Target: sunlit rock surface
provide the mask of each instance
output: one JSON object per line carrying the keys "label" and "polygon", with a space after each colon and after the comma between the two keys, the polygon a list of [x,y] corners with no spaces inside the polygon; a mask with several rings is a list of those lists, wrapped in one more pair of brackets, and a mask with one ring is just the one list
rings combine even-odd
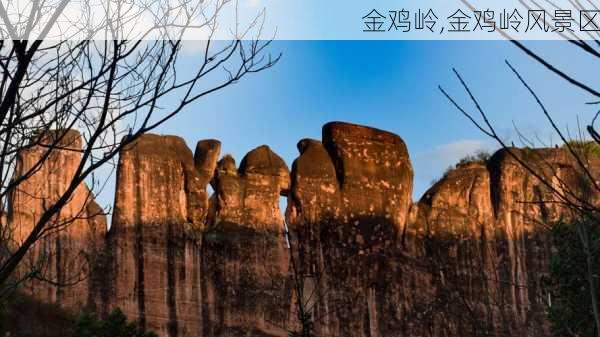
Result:
{"label": "sunlit rock surface", "polygon": [[[84,182],[76,186],[72,195],[58,214],[52,217],[41,233],[41,239],[36,243],[22,262],[15,278],[18,279],[32,275],[36,277],[24,285],[26,291],[41,300],[60,303],[68,307],[79,307],[96,304],[99,291],[99,275],[91,272],[101,256],[106,228],[106,218],[103,211],[97,204]],[[22,244],[31,233],[41,217],[52,204],[56,203],[69,188],[82,156],[81,135],[77,132],[56,130],[40,136],[31,140],[35,145],[19,153],[13,181],[31,173],[29,178],[22,181],[10,196],[8,219],[16,244]]]}
{"label": "sunlit rock surface", "polygon": [[[107,291],[107,307],[120,307],[129,318],[139,320],[141,326],[157,332],[161,336],[199,336],[202,332],[200,303],[200,235],[208,208],[208,200],[205,188],[206,179],[202,179],[195,167],[192,153],[180,137],[147,134],[142,136],[120,153],[117,177],[117,188],[112,226],[109,233],[109,248],[112,259],[110,267],[111,276]],[[198,165],[204,165],[200,159]]]}
{"label": "sunlit rock surface", "polygon": [[[566,148],[501,150],[485,162],[462,163],[445,174],[416,202],[411,201],[413,172],[406,144],[395,134],[369,127],[339,122],[325,124],[321,140],[303,139],[298,144],[299,155],[289,171],[285,162],[266,145],[251,150],[238,164],[230,155],[220,156],[221,144],[215,140],[200,140],[193,155],[181,137],[144,135],[120,153],[112,226],[105,239],[106,223],[101,215],[79,220],[71,228],[42,240],[30,255],[44,251],[56,253],[48,274],[59,277],[71,269],[80,251],[95,262],[87,281],[66,289],[30,281],[26,286],[44,301],[56,301],[68,307],[92,303],[101,313],[120,306],[129,317],[162,336],[283,336],[298,328],[297,307],[301,302],[313,317],[317,336],[349,337],[440,336],[545,336],[550,334],[546,314],[549,298],[542,279],[547,275],[551,248],[546,229],[552,222],[573,217],[556,192],[579,202],[598,204],[599,192],[581,166],[586,167],[594,181],[600,174],[600,156],[583,152],[579,163]],[[22,240],[43,208],[43,199],[51,200],[74,169],[79,153],[62,149],[11,198],[10,224],[15,228],[15,239]],[[85,199],[87,188],[81,184],[63,215],[82,209],[90,216],[101,212],[93,200]],[[35,148],[21,155],[20,171],[30,167],[41,151]],[[77,133],[69,133],[70,147],[79,148]],[[284,220],[280,206],[281,197],[288,197]],[[294,288],[298,280],[303,293],[300,299]],[[292,233],[285,237],[286,223]],[[214,191],[209,198],[207,184]]]}

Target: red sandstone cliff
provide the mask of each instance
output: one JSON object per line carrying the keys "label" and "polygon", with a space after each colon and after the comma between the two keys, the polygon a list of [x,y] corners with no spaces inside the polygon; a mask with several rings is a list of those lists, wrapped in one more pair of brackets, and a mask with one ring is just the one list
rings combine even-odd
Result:
{"label": "red sandstone cliff", "polygon": [[[389,132],[357,125],[337,122],[324,125],[322,141],[306,139],[297,143],[300,154],[289,171],[284,161],[265,145],[248,152],[237,167],[234,158],[225,155],[219,162],[220,142],[212,140],[198,142],[194,156],[180,137],[145,135],[121,153],[118,170],[115,210],[105,253],[111,257],[107,275],[86,288],[58,289],[32,282],[31,290],[44,289],[41,298],[73,306],[72,298],[101,298],[105,310],[118,306],[144,326],[164,336],[286,336],[286,329],[297,326],[295,304],[300,300],[308,304],[319,336],[357,337],[515,335],[547,335],[546,296],[541,279],[547,271],[551,247],[544,226],[571,214],[553,200],[554,194],[505,150],[496,153],[488,162],[459,165],[428,190],[418,202],[411,203],[413,171],[403,139]],[[513,153],[547,178],[558,190],[571,189],[578,197],[596,204],[599,196],[588,185],[572,156],[564,149],[510,149]],[[21,229],[31,225],[41,201],[27,198],[32,191],[48,199],[68,174],[76,155],[61,151],[12,202],[11,223]],[[103,219],[80,221],[77,226],[37,246],[66,255],[91,248],[80,244],[91,237],[98,243],[98,228],[105,226]],[[280,196],[288,196],[286,215],[306,297],[296,299],[279,202]],[[83,208],[89,213],[98,206],[80,199],[86,190],[84,185],[67,210]],[[600,158],[588,155],[586,163],[595,177],[600,173]],[[23,154],[23,169],[36,153]],[[210,183],[215,191],[209,200],[205,186]],[[50,167],[67,167],[58,173]]]}
{"label": "red sandstone cliff", "polygon": [[300,257],[304,269],[302,273],[312,276],[310,293],[315,293],[317,298],[313,314],[318,322],[319,334],[337,336],[378,336],[386,333],[389,319],[395,314],[381,306],[390,303],[395,295],[394,276],[390,274],[390,255],[405,224],[410,204],[413,173],[405,144],[399,137],[388,132],[356,125],[341,123],[329,123],[323,127],[323,141],[304,140],[299,143],[301,154],[294,164],[292,175],[292,188],[288,210],[289,225],[299,233]]}
{"label": "red sandstone cliff", "polygon": [[[205,187],[206,180],[196,171],[196,166],[210,168],[214,155],[198,156],[195,167],[192,153],[180,137],[145,134],[120,153],[113,220],[109,235],[109,246],[111,257],[111,278],[106,290],[111,292],[107,297],[108,307],[121,307],[130,318],[139,320],[141,325],[157,332],[161,336],[198,336],[202,333],[200,303],[200,242],[198,234],[203,227],[208,207],[208,199]],[[220,146],[215,142],[214,147]]]}
{"label": "red sandstone cliff", "polygon": [[287,336],[291,294],[289,278],[288,254],[283,235],[283,218],[279,209],[279,197],[289,189],[289,171],[283,160],[265,145],[248,152],[237,169],[232,157],[226,156],[219,161],[214,180],[215,195],[211,200],[214,211],[210,224],[203,236],[202,254],[202,267],[204,336],[226,337],[259,336]]}
{"label": "red sandstone cliff", "polygon": [[[90,270],[96,263],[97,253],[103,249],[103,238],[106,227],[106,219],[103,211],[95,202],[93,196],[85,185],[81,183],[58,215],[46,226],[47,232],[33,247],[19,268],[17,278],[36,270],[38,280],[32,280],[25,285],[26,291],[44,301],[60,303],[68,307],[77,307],[95,304],[98,284],[94,274],[90,275]],[[36,140],[36,145],[18,154],[18,161],[14,176],[19,177],[31,171],[32,175],[21,183],[10,196],[8,220],[13,230],[17,244],[24,241],[48,205],[57,200],[65,193],[81,160],[81,136],[77,131],[54,131]],[[48,152],[48,146],[58,141],[57,148],[49,152],[48,157],[38,169],[38,163]]]}

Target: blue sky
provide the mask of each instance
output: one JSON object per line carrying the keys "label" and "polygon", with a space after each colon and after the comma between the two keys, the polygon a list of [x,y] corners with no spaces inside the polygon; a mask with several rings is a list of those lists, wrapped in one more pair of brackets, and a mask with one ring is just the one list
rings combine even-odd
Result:
{"label": "blue sky", "polygon": [[[595,107],[584,104],[592,99],[547,71],[506,41],[275,41],[271,51],[284,53],[281,61],[273,68],[246,78],[234,85],[196,102],[180,114],[159,128],[156,133],[182,136],[192,150],[199,139],[216,138],[223,143],[223,152],[232,154],[238,163],[245,154],[256,146],[267,144],[290,165],[297,156],[296,143],[305,136],[320,139],[322,125],[329,121],[338,120],[367,125],[391,131],[401,136],[407,144],[415,173],[413,198],[418,200],[434,178],[439,178],[447,167],[466,155],[481,149],[493,150],[496,146],[452,107],[436,87],[441,85],[468,107],[472,107],[452,72],[452,66],[461,72],[502,134],[518,143],[513,127],[513,122],[525,134],[548,142],[557,140],[557,136],[552,134],[539,109],[504,63],[507,59],[523,74],[547,105],[561,127],[576,131],[578,115],[583,124],[591,119]],[[583,66],[592,63],[578,52],[574,54],[568,42],[528,42],[531,47],[547,56],[557,65],[574,73],[589,84],[598,86],[600,70]],[[112,196],[102,196],[101,201],[106,204],[112,201]],[[184,56],[193,60],[195,54],[189,53]]]}

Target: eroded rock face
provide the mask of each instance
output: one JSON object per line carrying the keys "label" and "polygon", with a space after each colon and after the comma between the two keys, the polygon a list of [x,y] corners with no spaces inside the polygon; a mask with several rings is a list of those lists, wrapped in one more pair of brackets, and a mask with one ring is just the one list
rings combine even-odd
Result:
{"label": "eroded rock face", "polygon": [[221,144],[218,140],[210,139],[208,140],[202,140],[197,143],[196,149],[194,155],[194,164],[201,180],[200,183],[203,186],[207,186],[211,181],[214,175],[221,148]]}
{"label": "eroded rock face", "polygon": [[266,146],[260,146],[247,154],[243,159],[238,170],[234,159],[230,156],[226,156],[219,161],[216,172],[214,188],[215,192],[215,221],[225,221],[235,223],[243,223],[256,229],[281,230],[283,222],[283,218],[279,209],[279,196],[287,194],[289,187],[289,171],[284,161]]}
{"label": "eroded rock face", "polygon": [[[98,206],[86,185],[82,183],[77,188],[59,214],[53,217],[45,227],[46,233],[31,249],[18,271],[18,278],[37,270],[38,277],[46,281],[33,280],[25,284],[26,290],[40,300],[48,302],[56,302],[72,308],[96,304],[98,292],[94,267],[99,257],[97,253],[102,251],[106,229],[106,218],[102,209]],[[10,197],[8,220],[14,231],[16,241],[21,244],[32,231],[37,222],[48,206],[54,204],[67,190],[81,160],[81,135],[75,131],[54,131],[40,137],[38,145],[19,153],[17,166],[15,172],[15,178],[20,177],[33,169],[32,176],[23,181]],[[56,143],[57,148],[51,151],[47,147]],[[44,163],[36,169],[41,159]],[[48,158],[42,159],[50,151]],[[60,284],[55,286],[50,283]]]}
{"label": "eroded rock face", "polygon": [[[202,177],[196,170],[192,153],[180,137],[145,134],[120,153],[114,216],[109,238],[111,252],[113,256],[112,267],[112,287],[114,293],[109,296],[109,307],[120,307],[129,318],[139,320],[141,326],[157,332],[161,336],[199,336],[202,332],[200,305],[200,256],[199,252],[200,236],[208,208],[208,200],[205,188],[207,179]],[[210,169],[211,156],[207,154],[206,159],[197,158],[195,165]]]}
{"label": "eroded rock face", "polygon": [[[220,143],[215,140],[198,141],[194,157],[181,138],[145,134],[120,154],[115,210],[105,252],[111,257],[105,275],[71,289],[57,289],[33,283],[28,287],[43,299],[72,306],[75,298],[102,305],[104,312],[119,306],[131,318],[162,336],[204,336],[208,337],[287,336],[287,329],[299,328],[296,313],[299,300],[310,309],[318,336],[348,337],[461,336],[547,336],[546,295],[542,279],[547,272],[551,249],[544,225],[573,215],[556,201],[556,191],[571,191],[568,197],[598,205],[600,195],[566,149],[512,149],[499,151],[486,163],[461,164],[433,185],[416,204],[411,202],[413,172],[405,143],[395,134],[363,126],[337,122],[324,125],[322,141],[307,139],[298,142],[299,157],[294,161],[291,174],[283,160],[265,145],[250,151],[237,166],[231,155],[219,159]],[[78,158],[76,152],[60,150],[52,159],[12,200],[9,220],[22,238],[43,206],[32,194],[49,198],[64,185]],[[48,272],[59,277],[74,268],[62,257],[79,252],[101,251],[104,221],[101,216],[79,221],[62,234],[47,237],[36,246],[35,255],[44,250],[61,253]],[[81,198],[88,190],[82,185],[61,216],[83,209],[89,216],[100,212],[95,202]],[[288,196],[286,218],[293,250],[288,250],[280,207],[280,197]],[[600,176],[600,156],[584,155],[584,163],[594,177]],[[290,259],[293,255],[304,297],[297,298]],[[38,149],[22,154],[21,171],[34,164]],[[517,161],[528,164],[551,184],[547,186]],[[78,136],[74,133],[68,146],[78,149]],[[215,191],[209,200],[205,186],[210,183]]]}
{"label": "eroded rock face", "polygon": [[413,172],[406,146],[403,140],[398,136],[388,132],[368,127],[339,122],[327,123],[323,128],[323,143],[332,158],[343,195],[342,204],[345,215],[345,219],[350,220],[357,217],[382,217],[389,220],[399,231],[405,223],[411,200]]}
{"label": "eroded rock face", "polygon": [[449,172],[425,193],[418,204],[418,210],[420,227],[416,228],[410,228],[413,234],[444,235],[459,236],[463,234],[475,234],[484,235],[493,229],[492,220],[494,216],[492,208],[490,193],[490,182],[489,173],[485,164],[481,163],[468,163]]}
{"label": "eroded rock face", "polygon": [[391,264],[395,264],[396,237],[402,232],[407,218],[412,188],[412,169],[405,144],[398,136],[376,129],[346,123],[334,122],[323,126],[323,143],[306,139],[298,144],[301,154],[293,165],[291,198],[288,207],[288,221],[297,233],[300,246],[299,253],[304,275],[308,275],[309,293],[315,292],[317,299],[313,313],[318,324],[318,334],[338,336],[388,336],[395,323],[393,317],[397,316],[397,308],[390,308],[397,295],[396,287],[389,277],[395,277]]}
{"label": "eroded rock face", "polygon": [[[517,333],[522,333],[529,329],[536,328],[540,331],[547,333],[547,325],[545,311],[547,304],[547,293],[544,288],[541,278],[547,275],[550,255],[550,241],[546,235],[547,226],[562,218],[567,219],[574,217],[571,211],[564,207],[557,193],[550,191],[553,189],[568,198],[576,198],[597,206],[600,195],[569,151],[565,148],[525,149],[513,149],[498,151],[491,159],[489,165],[491,181],[491,196],[496,219],[497,234],[496,241],[505,244],[500,247],[497,262],[500,267],[500,280],[512,286],[501,288],[502,300],[507,303],[505,315],[512,318],[510,328]],[[580,152],[582,161],[596,180],[600,175],[600,158],[596,155]],[[520,164],[510,153],[514,155],[551,185],[546,185]]]}
{"label": "eroded rock face", "polygon": [[279,207],[279,197],[286,194],[289,187],[289,172],[283,160],[266,146],[261,146],[246,154],[238,170],[232,157],[226,156],[219,161],[214,182],[215,195],[211,199],[214,217],[204,234],[202,252],[204,336],[240,337],[245,336],[287,336],[286,330],[290,307],[290,297],[291,291],[288,276],[288,253],[283,234],[283,220]]}
{"label": "eroded rock face", "polygon": [[[303,140],[298,145],[301,155],[293,164],[292,185],[287,214],[291,226],[298,234],[298,254],[304,275],[315,275],[307,281],[319,296],[313,311],[320,334],[336,336],[458,336],[478,334],[505,335],[549,334],[545,314],[545,294],[541,278],[547,273],[550,253],[549,241],[542,224],[570,216],[569,211],[552,200],[554,193],[502,150],[487,163],[472,163],[461,165],[447,174],[426,193],[419,202],[408,207],[412,173],[408,156],[402,142],[386,132],[333,122],[324,127],[323,143],[313,140]],[[597,191],[593,191],[574,159],[565,149],[538,149],[534,150],[515,150],[518,156],[531,165],[557,189],[578,191],[578,197],[597,203]],[[595,176],[600,168],[599,158],[589,157],[586,163]]]}
{"label": "eroded rock face", "polygon": [[[572,197],[588,200],[592,204],[598,204],[598,191],[591,188],[592,183],[567,149],[513,149],[498,151],[486,165],[474,163],[460,166],[446,175],[428,191],[413,209],[409,227],[416,238],[412,245],[418,246],[420,241],[426,247],[418,257],[431,272],[431,281],[427,287],[434,290],[434,297],[445,310],[438,310],[436,320],[444,323],[435,327],[437,335],[485,334],[498,336],[509,335],[549,335],[549,326],[546,320],[547,296],[542,279],[547,273],[551,249],[547,229],[555,220],[572,218],[570,210],[561,205],[552,189],[573,192]],[[596,178],[600,172],[600,158],[583,155],[585,164]],[[522,164],[529,165],[538,176],[524,168]],[[538,178],[542,178],[551,184],[547,186]]]}
{"label": "eroded rock face", "polygon": [[[415,270],[425,271],[426,275],[421,286],[427,296],[406,301],[407,310],[413,318],[413,329],[420,331],[419,336],[505,335],[500,322],[503,317],[498,311],[502,306],[497,303],[499,283],[495,279],[497,265],[493,263],[497,256],[495,241],[495,223],[490,194],[490,182],[489,173],[485,163],[470,163],[461,165],[450,171],[428,190],[413,208],[405,239],[414,257],[412,264]],[[421,321],[414,318],[422,315]],[[409,288],[402,292],[410,292]]]}
{"label": "eroded rock face", "polygon": [[[569,198],[577,198],[593,204],[598,203],[598,194],[594,187],[573,156],[566,148],[521,149],[512,148],[507,150],[500,150],[491,158],[489,167],[492,187],[492,202],[496,216],[502,223],[511,236],[517,236],[523,233],[535,231],[539,222],[550,222],[558,220],[566,212],[556,193],[552,193],[552,189]],[[596,178],[600,168],[600,158],[595,155],[580,153],[583,163]],[[534,174],[525,168],[518,162],[517,158],[545,180],[550,182],[551,186],[546,185],[536,178]],[[524,200],[532,202],[521,202]],[[567,190],[572,191],[572,195]]]}

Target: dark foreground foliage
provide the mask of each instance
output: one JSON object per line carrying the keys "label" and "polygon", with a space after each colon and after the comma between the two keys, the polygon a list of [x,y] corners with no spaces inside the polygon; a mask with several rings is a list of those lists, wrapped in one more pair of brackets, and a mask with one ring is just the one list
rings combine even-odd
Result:
{"label": "dark foreground foliage", "polygon": [[100,319],[94,314],[90,312],[86,312],[80,316],[75,325],[73,336],[76,337],[158,337],[154,332],[145,332],[139,329],[137,322],[128,322],[126,317],[121,310],[117,308],[112,311],[104,320]]}
{"label": "dark foreground foliage", "polygon": [[[549,318],[554,336],[569,336],[592,337],[597,336],[595,329],[590,284],[598,291],[598,277],[600,277],[600,227],[596,221],[586,220],[581,220],[571,223],[559,223],[553,226],[551,232],[553,243],[555,249],[550,260],[550,270],[549,285],[550,289]],[[588,275],[594,276],[589,280]],[[593,270],[588,270],[589,265]]]}
{"label": "dark foreground foliage", "polygon": [[28,296],[20,294],[14,294],[7,302],[2,305],[0,313],[0,336],[23,337],[157,337],[155,333],[140,330],[136,321],[128,321],[124,313],[118,308],[114,310],[104,319],[100,318],[91,310],[84,310],[80,314],[76,315],[53,304],[42,303]]}

